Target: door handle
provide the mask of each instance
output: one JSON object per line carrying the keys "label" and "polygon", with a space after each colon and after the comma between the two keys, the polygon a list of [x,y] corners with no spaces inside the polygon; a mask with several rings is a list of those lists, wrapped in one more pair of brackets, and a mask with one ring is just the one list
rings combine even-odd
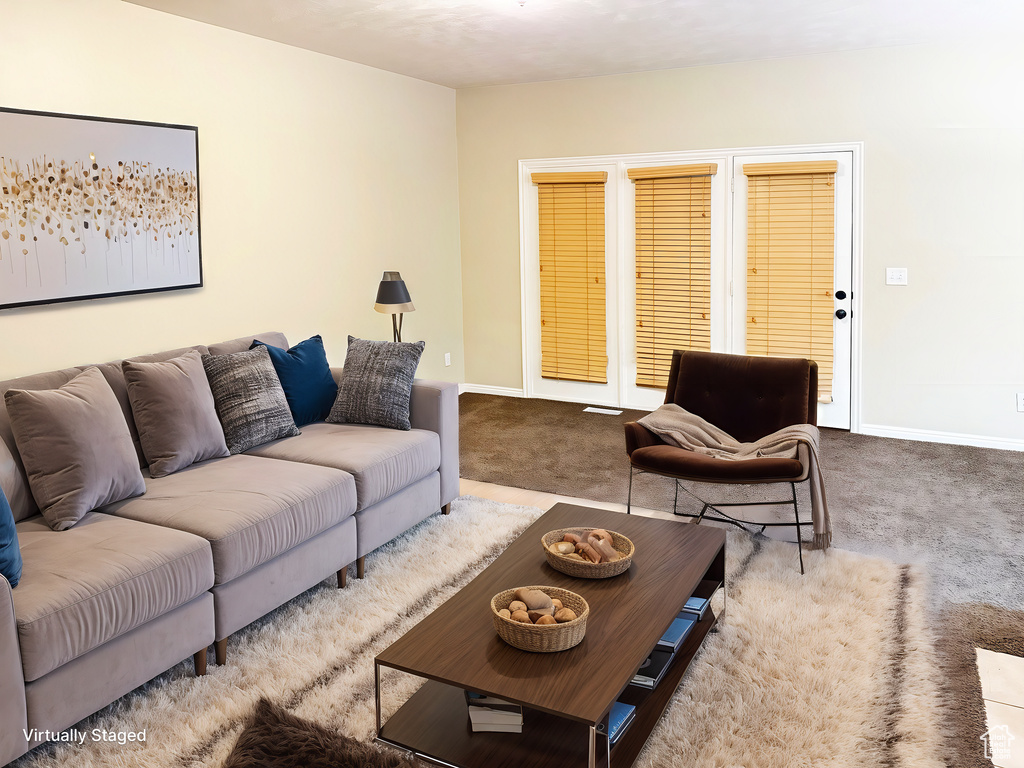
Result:
{"label": "door handle", "polygon": [[835,316],[840,320],[844,319],[847,315],[847,311],[844,309],[839,309],[835,311]]}

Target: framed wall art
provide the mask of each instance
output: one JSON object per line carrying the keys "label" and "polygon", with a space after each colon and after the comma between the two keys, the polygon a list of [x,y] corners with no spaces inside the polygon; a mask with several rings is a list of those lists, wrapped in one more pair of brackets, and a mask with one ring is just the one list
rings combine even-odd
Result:
{"label": "framed wall art", "polygon": [[57,302],[200,287],[203,283],[201,253],[197,127],[161,124],[0,108],[0,309]]}

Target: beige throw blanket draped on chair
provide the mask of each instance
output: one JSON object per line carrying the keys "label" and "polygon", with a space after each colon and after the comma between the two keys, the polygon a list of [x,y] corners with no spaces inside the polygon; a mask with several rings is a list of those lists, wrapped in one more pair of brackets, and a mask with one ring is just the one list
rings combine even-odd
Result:
{"label": "beige throw blanket draped on chair", "polygon": [[751,443],[742,443],[709,422],[675,404],[664,404],[650,414],[638,420],[640,424],[672,444],[705,455],[728,460],[739,460],[764,457],[775,458],[797,458],[799,442],[807,445],[809,450],[809,475],[812,517],[814,533],[813,548],[824,549],[830,546],[832,532],[818,456],[819,434],[817,427],[807,424],[789,426]]}

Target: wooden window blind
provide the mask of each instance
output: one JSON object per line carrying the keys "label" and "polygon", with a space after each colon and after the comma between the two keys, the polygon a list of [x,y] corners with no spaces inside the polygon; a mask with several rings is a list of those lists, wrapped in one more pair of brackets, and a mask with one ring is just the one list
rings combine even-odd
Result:
{"label": "wooden window blind", "polygon": [[545,378],[607,383],[605,240],[605,194],[606,172],[585,172],[581,173],[534,173],[531,180],[538,185],[539,213],[541,360],[541,375]]}
{"label": "wooden window blind", "polygon": [[819,370],[819,401],[832,401],[833,357],[834,216],[835,212],[834,183],[837,162],[828,161],[752,164],[744,164],[743,171],[748,178],[748,222],[746,354],[809,358],[817,362]]}
{"label": "wooden window blind", "polygon": [[635,182],[635,216],[636,304],[635,333],[637,364],[636,385],[664,388],[667,384],[673,349],[711,350],[711,178],[717,171],[717,164],[630,168],[626,175]]}

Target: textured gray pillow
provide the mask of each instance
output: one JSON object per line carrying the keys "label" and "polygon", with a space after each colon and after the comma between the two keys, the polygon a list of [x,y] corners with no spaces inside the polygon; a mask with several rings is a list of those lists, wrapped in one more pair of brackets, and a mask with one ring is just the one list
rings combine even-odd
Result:
{"label": "textured gray pillow", "polygon": [[349,336],[347,353],[336,400],[326,421],[336,423],[355,423],[376,425],[405,430],[410,430],[410,399],[415,372],[425,345],[423,341],[412,343],[363,340]]}
{"label": "textured gray pillow", "polygon": [[236,454],[277,439],[299,434],[278,377],[266,347],[261,346],[251,350],[223,355],[203,355],[202,360],[211,388],[227,446],[231,454]]}
{"label": "textured gray pillow", "polygon": [[141,446],[152,476],[159,477],[171,474],[196,462],[229,455],[200,352],[193,350],[182,356],[161,362],[143,362],[123,361],[122,367],[133,415],[138,429]]}
{"label": "textured gray pillow", "polygon": [[92,366],[56,390],[7,390],[5,401],[17,447],[22,459],[33,496],[47,523],[53,530],[60,531],[71,527],[88,512],[98,507],[144,493],[146,489],[133,442],[116,396],[99,370]]}

